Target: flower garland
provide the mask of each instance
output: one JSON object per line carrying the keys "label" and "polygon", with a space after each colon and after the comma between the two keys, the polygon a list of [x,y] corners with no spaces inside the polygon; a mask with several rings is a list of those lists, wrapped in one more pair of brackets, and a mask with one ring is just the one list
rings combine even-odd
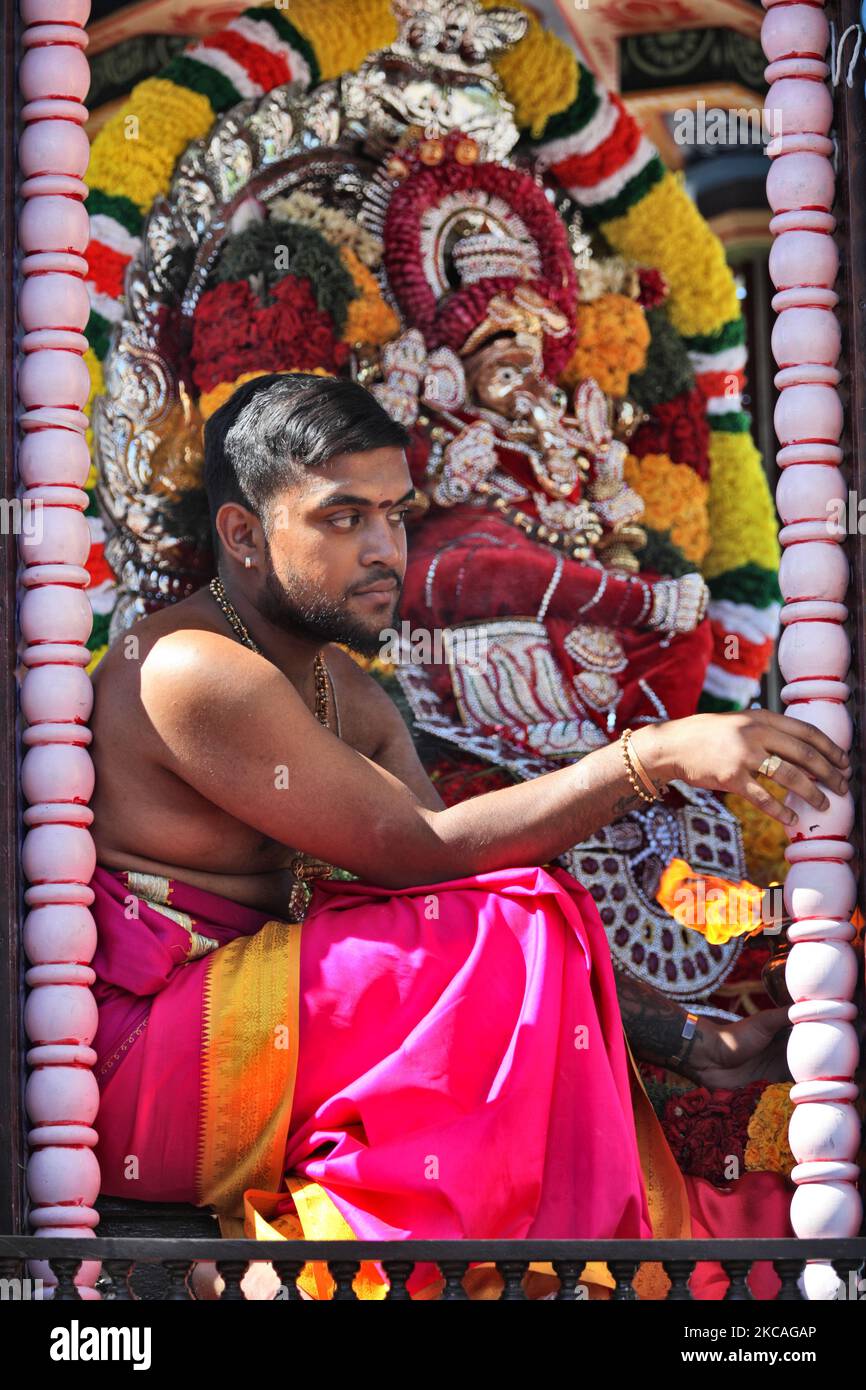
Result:
{"label": "flower garland", "polygon": [[[785,857],[785,850],[790,842],[783,826],[744,798],[730,792],[724,799],[727,807],[740,823],[746,862],[747,875],[752,882],[764,887],[783,882],[790,867]],[[762,785],[780,800],[784,799],[785,791],[767,779],[762,779]]]}
{"label": "flower garland", "polygon": [[788,1125],[793,1108],[790,1098],[791,1083],[769,1083],[759,1080],[735,1089],[680,1089],[655,1085],[653,1099],[667,1139],[679,1167],[688,1176],[701,1177],[716,1185],[725,1185],[734,1181],[744,1172],[773,1172],[789,1177],[795,1163],[787,1138]]}
{"label": "flower garland", "polygon": [[634,299],[618,293],[608,293],[590,303],[580,304],[578,311],[578,344],[561,378],[563,385],[573,388],[582,381],[592,377],[606,394],[623,398],[629,390],[629,377],[644,370],[650,340],[650,331],[644,310]]}
{"label": "flower garland", "polygon": [[774,1083],[764,1089],[757,1106],[748,1123],[748,1141],[745,1152],[746,1171],[768,1171],[780,1173],[789,1178],[796,1162],[788,1141],[789,1124],[794,1108],[790,1095],[793,1082]]}
{"label": "flower garland", "polygon": [[577,272],[580,304],[587,305],[609,294],[621,294],[640,302],[641,286],[641,274],[637,267],[623,257],[615,256],[596,256],[586,265],[577,264]]}
{"label": "flower garland", "polygon": [[664,454],[649,454],[639,459],[630,453],[624,465],[624,480],[643,499],[645,508],[643,519],[647,526],[658,532],[667,533],[673,543],[696,569],[702,565],[710,544],[710,533],[708,507],[708,487],[688,465],[675,463]]}
{"label": "flower garland", "polygon": [[668,531],[658,531],[641,523],[647,536],[646,544],[635,553],[642,573],[677,578],[689,573],[694,573],[698,567],[687,559],[681,550],[674,544]]}
{"label": "flower garland", "polygon": [[[662,308],[657,308],[646,313],[646,318],[651,336],[645,366],[631,378],[629,396],[645,410],[651,410],[678,397],[687,395],[695,389],[695,375],[683,340]],[[703,416],[703,400],[699,396],[699,408]]]}
{"label": "flower garland", "polygon": [[[577,96],[579,81],[579,64],[572,50],[553,33],[543,28],[534,12],[518,0],[504,0],[505,7],[519,11],[526,15],[528,23],[526,35],[519,44],[494,60],[494,66],[514,105],[517,125],[539,139],[552,113],[571,107]],[[501,7],[503,0],[480,0],[484,8]]]}
{"label": "flower garland", "polygon": [[349,346],[338,340],[330,314],[319,308],[310,281],[287,275],[272,288],[271,304],[261,305],[247,281],[222,282],[205,291],[196,309],[193,325],[192,349],[193,381],[200,392],[208,393],[221,384],[258,369],[268,372],[322,368],[335,374],[348,358]]}
{"label": "flower garland", "polygon": [[[135,87],[126,103],[105,124],[92,145],[88,176],[89,187],[110,190],[113,198],[126,200],[141,215],[146,213],[156,198],[167,189],[178,157],[191,141],[206,134],[214,120],[214,106],[204,93],[180,86],[162,76],[143,80]],[[140,217],[135,231],[141,228]]]}
{"label": "flower garland", "polygon": [[[401,153],[407,170],[391,196],[385,223],[385,266],[391,291],[410,321],[421,331],[429,349],[444,345],[458,351],[479,322],[486,304],[497,294],[511,290],[519,283],[526,283],[562,310],[570,324],[574,323],[577,304],[577,286],[574,262],[563,221],[554,215],[546,194],[532,177],[505,166],[466,159],[473,147],[458,133],[440,142],[440,160],[432,167]],[[540,266],[529,282],[507,275],[484,278],[440,299],[419,263],[425,239],[424,230],[426,215],[453,194],[469,189],[503,201],[517,216],[540,253]],[[559,339],[545,334],[545,364],[550,375],[557,376],[574,351],[574,329]]]}
{"label": "flower garland", "polygon": [[299,223],[320,233],[330,244],[351,252],[370,269],[375,270],[381,262],[383,249],[381,241],[359,223],[338,209],[328,207],[312,194],[299,190],[288,196],[275,198],[269,204],[270,217]]}
{"label": "flower garland", "polygon": [[376,278],[356,253],[348,247],[343,247],[340,252],[343,263],[352,279],[357,295],[349,304],[342,336],[343,341],[353,346],[381,346],[396,336],[400,330],[400,322],[396,314],[385,301]]}
{"label": "flower garland", "polygon": [[691,390],[654,406],[650,418],[639,426],[630,440],[632,454],[640,458],[648,454],[667,454],[674,462],[688,465],[704,482],[709,478],[710,468],[709,448],[710,432],[705,413],[703,399],[697,387]]}
{"label": "flower garland", "polygon": [[353,277],[337,249],[317,232],[300,224],[272,217],[265,220],[251,222],[240,232],[226,238],[210,278],[213,283],[232,282],[254,276],[261,285],[266,302],[273,294],[275,285],[285,276],[307,281],[314,294],[318,310],[332,320],[336,332],[341,335],[345,326],[350,303],[358,294]]}
{"label": "flower garland", "polygon": [[700,1087],[671,1096],[662,1113],[662,1125],[678,1166],[683,1173],[702,1178],[719,1185],[732,1181],[745,1170],[749,1125],[758,1107],[765,1083],[757,1081],[741,1088],[712,1090]]}

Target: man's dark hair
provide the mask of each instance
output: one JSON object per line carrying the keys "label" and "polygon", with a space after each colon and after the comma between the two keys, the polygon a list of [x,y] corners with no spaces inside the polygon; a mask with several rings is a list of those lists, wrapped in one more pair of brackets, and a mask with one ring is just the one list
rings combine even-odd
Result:
{"label": "man's dark hair", "polygon": [[265,375],[241,385],[207,422],[204,431],[204,476],[216,552],[218,544],[214,523],[220,506],[233,501],[246,507],[267,527],[267,504],[277,492],[301,478],[307,468],[321,468],[338,455],[364,452],[385,447],[406,448],[411,438],[403,426],[391,418],[372,394],[356,382],[303,373]]}

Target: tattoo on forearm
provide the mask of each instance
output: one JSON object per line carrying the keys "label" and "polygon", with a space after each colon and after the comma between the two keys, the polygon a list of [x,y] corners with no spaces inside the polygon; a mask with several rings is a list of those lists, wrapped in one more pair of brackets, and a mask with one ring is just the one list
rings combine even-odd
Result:
{"label": "tattoo on forearm", "polygon": [[624,1029],[630,1045],[641,1060],[664,1066],[676,1058],[681,1046],[685,1013],[677,1004],[650,986],[621,971],[616,971],[617,989]]}
{"label": "tattoo on forearm", "polygon": [[612,809],[613,818],[616,819],[631,811],[638,809],[644,804],[641,798],[636,793],[632,792],[624,795],[617,800]]}

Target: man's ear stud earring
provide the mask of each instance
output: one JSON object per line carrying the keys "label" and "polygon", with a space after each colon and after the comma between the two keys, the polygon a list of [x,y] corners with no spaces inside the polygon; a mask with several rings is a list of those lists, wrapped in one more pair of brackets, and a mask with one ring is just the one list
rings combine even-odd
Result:
{"label": "man's ear stud earring", "polygon": [[245,565],[245,568],[251,568],[252,564],[252,560],[250,556],[246,556],[244,561]]}

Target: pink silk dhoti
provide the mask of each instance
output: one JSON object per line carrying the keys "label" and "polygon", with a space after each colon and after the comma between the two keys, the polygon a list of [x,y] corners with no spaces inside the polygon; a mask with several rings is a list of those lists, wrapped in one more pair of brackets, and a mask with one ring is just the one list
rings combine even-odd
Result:
{"label": "pink silk dhoti", "polygon": [[[226,1233],[314,1238],[596,1238],[744,1234],[789,1235],[787,1186],[773,1174],[746,1174],[725,1193],[680,1175],[625,1048],[607,940],[591,896],[566,871],[525,868],[398,892],[338,881],[318,882],[305,923],[292,925],[178,881],[99,868],[92,879],[99,938],[97,954],[99,1149],[104,1194],[128,1198],[213,1205]],[[657,1266],[643,1265],[635,1283],[643,1296],[662,1297],[666,1283]],[[719,1297],[727,1281],[708,1267],[692,1279],[695,1297]],[[770,1269],[751,1282],[757,1297],[773,1297],[778,1282]],[[602,1266],[589,1278],[610,1285]]]}
{"label": "pink silk dhoti", "polygon": [[211,1205],[226,1219],[243,1218],[245,1193],[276,1193],[279,1209],[305,1215],[314,1189],[356,1238],[639,1237],[651,1234],[633,1114],[630,1078],[606,937],[590,895],[562,869],[527,868],[395,892],[342,881],[319,882],[304,924],[286,924],[184,883],[97,868],[93,881],[97,925],[98,1079],[101,1090],[99,1158],[106,1195]]}

